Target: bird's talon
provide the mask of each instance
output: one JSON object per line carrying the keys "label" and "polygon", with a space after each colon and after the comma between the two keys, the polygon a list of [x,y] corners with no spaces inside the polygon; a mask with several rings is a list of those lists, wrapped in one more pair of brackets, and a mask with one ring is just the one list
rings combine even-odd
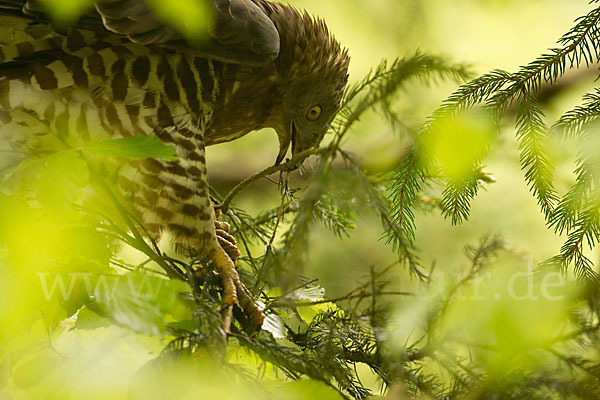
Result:
{"label": "bird's talon", "polygon": [[229,241],[218,235],[217,234],[217,239],[221,247],[226,253],[229,257],[233,263],[235,265],[241,253],[235,245]]}
{"label": "bird's talon", "polygon": [[221,229],[216,229],[216,235],[219,236],[224,239],[231,243],[231,244],[236,245],[236,241],[235,238],[226,231]]}
{"label": "bird's talon", "polygon": [[226,222],[220,221],[216,221],[214,222],[216,230],[217,229],[224,230],[225,232],[229,232],[230,230],[230,224]]}
{"label": "bird's talon", "polygon": [[[258,331],[262,325],[264,317],[258,305],[248,290],[241,281],[232,260],[224,247],[218,247],[213,254],[212,260],[218,273],[221,278],[223,286],[222,305],[221,311],[223,318],[223,329],[227,334],[230,328],[233,305],[237,303],[249,317],[252,331]],[[223,246],[224,238],[218,241]]]}
{"label": "bird's talon", "polygon": [[234,237],[228,233],[230,229],[230,225],[226,222],[218,221],[215,220],[214,223],[215,227],[215,231],[217,239],[220,245],[227,254],[230,257],[234,264],[236,264],[237,260],[241,254],[236,246],[236,241]]}

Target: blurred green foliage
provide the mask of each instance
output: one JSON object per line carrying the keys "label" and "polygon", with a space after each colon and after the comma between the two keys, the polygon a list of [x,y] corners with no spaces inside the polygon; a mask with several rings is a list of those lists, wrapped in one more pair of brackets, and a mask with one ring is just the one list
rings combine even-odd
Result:
{"label": "blurred green foliage", "polygon": [[48,0],[41,0],[41,3],[47,12],[52,18],[55,21],[59,24],[66,26],[73,23],[83,14],[93,7],[93,0],[70,0],[66,1]]}

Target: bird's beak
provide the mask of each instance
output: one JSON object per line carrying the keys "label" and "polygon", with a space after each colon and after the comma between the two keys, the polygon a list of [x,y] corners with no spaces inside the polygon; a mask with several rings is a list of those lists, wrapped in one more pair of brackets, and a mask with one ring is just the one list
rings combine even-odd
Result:
{"label": "bird's beak", "polygon": [[293,122],[290,124],[290,128],[289,132],[284,132],[284,134],[278,134],[280,145],[280,149],[276,160],[275,165],[279,165],[285,157],[288,151],[291,143],[292,149],[293,150],[295,145],[296,137],[296,128]]}
{"label": "bird's beak", "polygon": [[281,163],[288,151],[290,143],[290,139],[285,137],[282,138],[280,135],[279,139],[280,145],[280,149],[277,158],[275,162],[275,165],[279,165]]}

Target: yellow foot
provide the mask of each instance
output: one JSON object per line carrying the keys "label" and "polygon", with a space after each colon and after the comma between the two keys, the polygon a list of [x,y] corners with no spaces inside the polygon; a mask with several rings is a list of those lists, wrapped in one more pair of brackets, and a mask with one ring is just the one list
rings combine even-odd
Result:
{"label": "yellow foot", "polygon": [[236,246],[236,241],[229,233],[229,224],[223,222],[215,221],[216,232],[220,247],[216,249],[211,257],[216,269],[220,276],[223,284],[222,312],[223,318],[223,330],[227,334],[230,330],[233,308],[234,304],[238,303],[244,312],[249,318],[250,330],[255,331],[259,330],[264,320],[264,316],[259,306],[249,291],[241,281],[235,267],[235,263],[239,257],[240,253]]}
{"label": "yellow foot", "polygon": [[233,262],[235,264],[240,255],[240,253],[236,245],[236,241],[234,237],[229,234],[230,226],[229,224],[225,222],[215,221],[215,230],[219,244],[225,251]]}
{"label": "yellow foot", "polygon": [[239,282],[239,277],[235,269],[235,265],[225,251],[219,246],[214,252],[211,258],[223,284],[222,309],[223,326],[222,327],[225,335],[229,333],[230,331],[233,307],[237,300],[237,282]]}

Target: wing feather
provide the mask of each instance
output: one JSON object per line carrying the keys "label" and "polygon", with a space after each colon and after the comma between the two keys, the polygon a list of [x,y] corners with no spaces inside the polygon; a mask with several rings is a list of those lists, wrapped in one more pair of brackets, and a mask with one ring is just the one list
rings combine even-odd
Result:
{"label": "wing feather", "polygon": [[271,62],[279,55],[279,33],[270,18],[251,0],[210,0],[214,14],[214,22],[208,26],[206,32],[208,40],[185,42],[185,36],[174,27],[170,26],[159,19],[144,0],[96,0],[96,9],[107,29],[114,33],[128,37],[132,41],[143,44],[160,44],[175,47],[179,50],[188,50],[203,56],[221,61],[252,65]]}
{"label": "wing feather", "polygon": [[[280,37],[275,25],[255,2],[264,0],[194,0],[210,2],[214,16],[213,22],[207,26],[204,37],[190,38],[176,28],[170,25],[156,15],[150,5],[143,0],[95,0],[95,8],[83,16],[76,25],[81,28],[95,30],[107,30],[117,35],[126,37],[133,42],[145,45],[152,44],[192,53],[219,61],[249,65],[259,65],[271,62],[278,57],[280,45]],[[47,22],[44,9],[38,0],[0,0],[0,13],[20,13],[24,17]]]}

